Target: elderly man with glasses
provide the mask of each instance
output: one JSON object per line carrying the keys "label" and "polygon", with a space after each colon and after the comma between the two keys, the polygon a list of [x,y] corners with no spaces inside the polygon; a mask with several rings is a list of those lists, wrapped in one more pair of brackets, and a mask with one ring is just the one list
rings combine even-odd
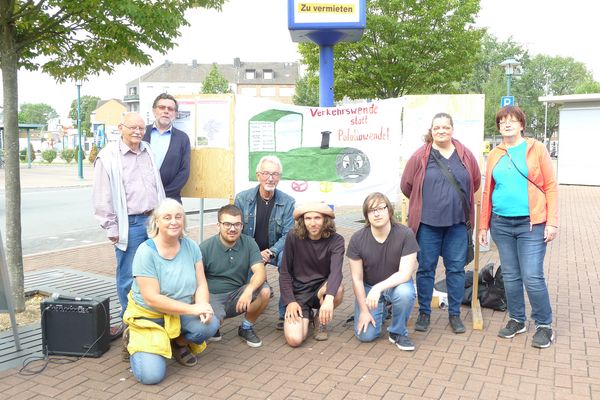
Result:
{"label": "elderly man with glasses", "polygon": [[190,140],[187,134],[173,126],[173,121],[177,118],[178,103],[172,95],[165,93],[160,93],[154,101],[152,107],[155,123],[146,126],[144,138],[151,145],[161,177],[165,191],[166,197],[174,199],[181,203],[181,191],[190,176],[190,157],[191,151]]}
{"label": "elderly man with glasses", "polygon": [[[100,225],[106,232],[108,238],[115,247],[117,264],[116,271],[116,281],[117,293],[121,308],[121,318],[127,305],[127,297],[133,281],[132,272],[133,257],[139,245],[148,239],[146,229],[147,220],[152,211],[165,197],[158,169],[148,143],[141,141],[145,127],[142,117],[136,113],[129,113],[124,115],[119,127],[122,139],[117,142],[109,142],[99,153],[94,164],[94,177],[93,196],[94,214]],[[121,335],[124,329],[124,324],[116,324],[111,329],[111,338],[116,338]]]}
{"label": "elderly man with glasses", "polygon": [[[276,188],[281,178],[282,168],[280,160],[275,156],[264,156],[259,161],[256,168],[256,178],[259,183],[256,187],[238,193],[235,199],[235,205],[242,210],[244,226],[243,233],[254,238],[258,245],[261,252],[262,259],[265,264],[273,264],[280,268],[286,235],[294,225],[293,213],[296,201],[290,196]],[[280,300],[279,305],[279,319],[276,328],[282,331],[284,318],[284,308]]]}
{"label": "elderly man with glasses", "polygon": [[[233,317],[245,313],[244,319],[238,329],[238,335],[251,347],[260,347],[263,343],[254,330],[254,325],[257,319],[268,305],[271,291],[266,283],[266,271],[257,243],[251,237],[242,234],[242,214],[240,209],[233,205],[227,205],[220,208],[217,214],[219,233],[200,244],[201,251],[210,295],[210,303],[217,318],[223,323],[224,319]],[[220,341],[222,338],[220,330],[208,341]]]}

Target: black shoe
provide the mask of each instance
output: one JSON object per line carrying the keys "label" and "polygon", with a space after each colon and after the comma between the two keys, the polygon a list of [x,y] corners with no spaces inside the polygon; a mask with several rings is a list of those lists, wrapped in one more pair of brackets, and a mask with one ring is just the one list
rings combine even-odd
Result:
{"label": "black shoe", "polygon": [[509,319],[506,326],[499,331],[498,336],[502,338],[506,338],[507,339],[512,338],[518,334],[526,332],[526,328],[524,322],[520,322],[513,319]]}
{"label": "black shoe", "polygon": [[276,324],[276,330],[284,330],[284,320],[283,318],[279,318],[278,322]]}
{"label": "black shoe", "polygon": [[245,340],[248,345],[248,346],[256,348],[257,347],[261,347],[262,343],[261,339],[258,337],[254,331],[253,327],[248,328],[250,329],[244,329],[241,325],[238,329],[238,335],[244,340]]}
{"label": "black shoe", "polygon": [[453,332],[456,334],[464,333],[466,331],[465,327],[460,318],[460,315],[450,315],[449,318],[449,322]]}
{"label": "black shoe", "polygon": [[554,335],[553,331],[550,327],[546,326],[538,326],[532,340],[532,347],[541,348],[546,348],[550,346],[554,339]]}
{"label": "black shoe", "polygon": [[415,325],[415,331],[423,332],[427,331],[430,324],[430,315],[425,313],[420,312],[416,322]]}
{"label": "black shoe", "polygon": [[220,330],[217,330],[215,334],[212,337],[208,338],[208,341],[213,342],[217,342],[222,340],[222,336],[220,332]]}
{"label": "black shoe", "polygon": [[411,339],[407,335],[403,336],[390,332],[388,337],[389,341],[397,346],[400,350],[407,351],[413,351],[415,348],[414,344]]}

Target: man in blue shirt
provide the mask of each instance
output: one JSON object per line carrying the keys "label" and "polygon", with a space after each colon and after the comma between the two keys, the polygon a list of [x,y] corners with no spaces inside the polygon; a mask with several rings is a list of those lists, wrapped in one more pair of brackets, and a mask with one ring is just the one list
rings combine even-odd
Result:
{"label": "man in blue shirt", "polygon": [[[260,249],[263,262],[267,264],[275,264],[280,268],[285,239],[287,234],[294,224],[293,213],[295,205],[295,199],[276,188],[281,178],[282,170],[282,164],[276,156],[264,156],[259,160],[256,170],[256,177],[259,183],[256,187],[237,193],[234,204],[242,210],[244,226],[243,233],[254,238]],[[283,330],[284,308],[280,300],[279,307],[279,320],[276,326],[278,330]]]}
{"label": "man in blue shirt", "polygon": [[190,156],[191,152],[190,139],[186,133],[173,127],[173,122],[176,118],[178,110],[178,103],[172,95],[162,92],[154,101],[152,107],[155,120],[154,124],[147,125],[143,140],[150,143],[161,177],[166,197],[174,199],[181,203],[181,190],[188,180],[190,173]]}

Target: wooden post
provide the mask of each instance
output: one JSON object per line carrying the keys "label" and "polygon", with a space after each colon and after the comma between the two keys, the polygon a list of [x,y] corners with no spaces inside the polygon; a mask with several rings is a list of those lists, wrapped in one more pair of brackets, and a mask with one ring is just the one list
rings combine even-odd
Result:
{"label": "wooden post", "polygon": [[473,322],[473,330],[483,330],[483,319],[480,304],[478,298],[478,289],[479,267],[480,247],[478,241],[478,227],[481,210],[481,187],[475,195],[476,208],[475,219],[473,229],[475,233],[474,250],[473,288],[472,293],[471,310]]}

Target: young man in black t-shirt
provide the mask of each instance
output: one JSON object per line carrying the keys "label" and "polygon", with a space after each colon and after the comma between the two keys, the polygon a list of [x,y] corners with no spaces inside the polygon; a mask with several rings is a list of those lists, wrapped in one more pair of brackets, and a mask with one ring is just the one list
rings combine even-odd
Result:
{"label": "young man in black t-shirt", "polygon": [[367,196],[363,204],[363,212],[366,222],[365,227],[352,235],[347,251],[352,275],[353,287],[356,297],[355,304],[354,327],[356,338],[363,342],[373,341],[381,335],[382,324],[386,316],[385,301],[391,303],[392,319],[388,328],[389,340],[402,350],[407,351],[414,350],[414,345],[408,335],[407,323],[415,302],[416,294],[412,278],[417,266],[417,254],[419,247],[412,231],[394,220],[394,210],[392,204],[384,194],[376,192]]}

